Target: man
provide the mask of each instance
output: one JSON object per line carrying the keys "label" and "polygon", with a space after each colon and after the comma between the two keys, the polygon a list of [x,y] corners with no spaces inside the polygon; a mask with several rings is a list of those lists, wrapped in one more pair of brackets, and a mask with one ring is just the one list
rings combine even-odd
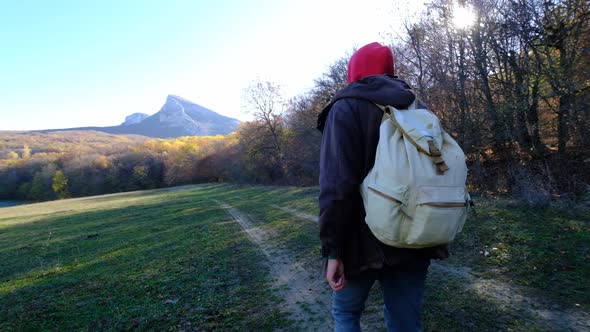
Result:
{"label": "man", "polygon": [[384,313],[388,331],[419,331],[421,327],[420,315],[423,299],[424,286],[430,259],[443,259],[449,256],[446,245],[419,249],[405,249],[388,246],[378,241],[364,222],[365,212],[359,188],[363,180],[374,164],[383,112],[374,104],[391,105],[399,109],[406,109],[416,98],[408,85],[395,76],[394,58],[390,49],[377,43],[371,43],[361,48],[351,56],[348,67],[347,86],[337,93],[318,118],[318,129],[323,132],[322,138],[320,168],[320,236],[322,244],[322,254],[326,261],[326,278],[333,291],[333,305],[332,310],[336,331],[360,331],[360,318],[369,292],[376,279],[381,283],[384,299]]}

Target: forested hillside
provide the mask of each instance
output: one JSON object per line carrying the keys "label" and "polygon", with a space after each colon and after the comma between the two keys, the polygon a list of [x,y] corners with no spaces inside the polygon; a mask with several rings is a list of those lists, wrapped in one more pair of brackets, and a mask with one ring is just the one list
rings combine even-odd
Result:
{"label": "forested hillside", "polygon": [[[444,0],[433,0],[423,16],[406,23],[392,20],[392,24],[403,25],[404,31],[401,35],[390,33],[400,78],[407,80],[419,95],[442,120],[444,126],[468,154],[470,191],[512,193],[530,204],[543,204],[553,199],[573,201],[589,196],[590,186],[590,5],[586,0],[541,1],[510,0],[469,2],[476,14],[473,24],[461,27],[454,24],[451,3]],[[110,141],[84,136],[74,138],[58,133],[26,137],[31,134],[0,133],[0,197],[39,200],[150,188],[208,181],[225,181],[276,184],[313,185],[317,183],[321,134],[315,129],[317,116],[336,91],[346,85],[347,53],[320,74],[309,91],[299,96],[285,96],[277,83],[255,80],[244,93],[254,120],[240,125],[238,131],[227,136],[156,139],[108,135]],[[63,140],[57,141],[49,135],[63,135]]]}
{"label": "forested hillside", "polygon": [[590,4],[583,0],[550,1],[540,0],[526,1],[522,0],[482,1],[473,2],[475,20],[472,25],[461,29],[454,27],[452,12],[446,1],[438,0],[429,4],[430,11],[417,22],[405,25],[405,33],[395,47],[402,75],[409,79],[419,93],[442,119],[447,127],[470,156],[472,185],[487,190],[510,190],[531,201],[544,201],[552,194],[565,193],[580,193],[588,190],[590,158],[590,140],[587,134],[590,124]]}

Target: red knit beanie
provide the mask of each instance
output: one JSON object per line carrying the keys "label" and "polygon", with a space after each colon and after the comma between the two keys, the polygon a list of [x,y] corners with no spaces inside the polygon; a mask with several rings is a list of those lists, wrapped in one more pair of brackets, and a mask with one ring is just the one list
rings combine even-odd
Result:
{"label": "red knit beanie", "polygon": [[350,83],[357,81],[367,76],[386,74],[395,75],[395,70],[394,57],[390,48],[375,42],[366,45],[357,50],[352,56],[349,62],[348,67],[347,82]]}

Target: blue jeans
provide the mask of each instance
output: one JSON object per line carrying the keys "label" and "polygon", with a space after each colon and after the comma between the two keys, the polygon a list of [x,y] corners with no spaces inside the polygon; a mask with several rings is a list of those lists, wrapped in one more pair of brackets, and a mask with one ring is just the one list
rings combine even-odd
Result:
{"label": "blue jeans", "polygon": [[384,313],[388,332],[410,332],[421,331],[421,320],[420,315],[422,307],[425,282],[430,260],[420,260],[410,264],[393,268],[389,267],[364,271],[358,276],[347,278],[345,288],[337,292],[333,292],[333,303],[332,312],[335,323],[335,331],[339,332],[350,331],[360,331],[360,318],[365,306],[365,302],[372,286],[376,279],[380,282],[384,298]]}

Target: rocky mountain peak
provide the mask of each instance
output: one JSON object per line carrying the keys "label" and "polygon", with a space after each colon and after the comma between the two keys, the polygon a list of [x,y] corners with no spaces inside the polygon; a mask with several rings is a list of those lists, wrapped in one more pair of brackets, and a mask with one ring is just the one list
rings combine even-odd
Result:
{"label": "rocky mountain peak", "polygon": [[148,117],[149,117],[149,115],[144,113],[133,113],[125,118],[125,121],[120,125],[125,126],[141,123],[140,122],[142,121]]}
{"label": "rocky mountain peak", "polygon": [[181,128],[185,132],[191,135],[197,135],[200,131],[200,124],[187,114],[185,106],[188,106],[186,102],[180,98],[169,94],[165,103],[157,114],[160,122],[165,126]]}
{"label": "rocky mountain peak", "polygon": [[239,124],[239,120],[224,116],[181,97],[174,95],[168,95],[164,104],[158,112],[150,116],[143,113],[135,113],[126,117],[125,122],[118,126],[102,127],[94,127],[72,128],[48,130],[46,131],[81,130],[92,130],[115,134],[132,134],[153,137],[165,138],[185,136],[195,136],[226,135],[236,130]]}

